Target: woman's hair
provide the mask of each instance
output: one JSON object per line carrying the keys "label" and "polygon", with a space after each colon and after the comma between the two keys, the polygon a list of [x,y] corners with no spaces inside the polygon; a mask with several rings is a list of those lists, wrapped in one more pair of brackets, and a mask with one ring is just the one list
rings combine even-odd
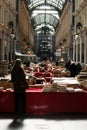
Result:
{"label": "woman's hair", "polygon": [[20,60],[19,58],[15,60],[15,65],[21,65],[22,63],[21,58]]}

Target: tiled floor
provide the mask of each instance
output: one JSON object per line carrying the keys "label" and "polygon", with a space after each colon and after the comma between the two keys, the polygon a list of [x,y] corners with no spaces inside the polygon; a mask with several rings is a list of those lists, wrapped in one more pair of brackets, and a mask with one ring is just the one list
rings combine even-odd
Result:
{"label": "tiled floor", "polygon": [[87,114],[59,114],[55,115],[43,116],[44,117],[38,116],[40,117],[36,116],[27,115],[25,116],[21,116],[17,117],[13,115],[9,115],[7,114],[5,115],[1,114],[0,117],[0,130],[87,130]]}

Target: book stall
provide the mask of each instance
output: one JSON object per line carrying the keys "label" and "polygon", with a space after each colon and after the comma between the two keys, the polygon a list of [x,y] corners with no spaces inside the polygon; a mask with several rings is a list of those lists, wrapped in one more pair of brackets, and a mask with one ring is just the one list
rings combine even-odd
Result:
{"label": "book stall", "polygon": [[[61,74],[59,73],[62,76],[56,77],[58,76],[54,77],[52,74],[50,77],[46,77],[46,75],[44,71],[42,77],[40,76],[35,77],[35,71],[34,73],[31,69],[30,72],[26,73],[26,78],[28,82],[29,86],[29,87],[26,91],[26,109],[27,113],[30,113],[40,115],[52,113],[70,112],[73,113],[74,112],[79,113],[77,112],[83,113],[87,113],[87,106],[86,102],[87,98],[87,72],[80,72],[80,74],[78,76],[74,77],[67,76],[68,73],[68,76],[70,72],[66,73],[67,72],[64,68],[60,69]],[[10,75],[3,77],[0,78],[0,112],[14,112],[14,103],[13,84],[12,84]],[[66,78],[65,76],[66,74]],[[9,109],[8,107],[9,105]]]}

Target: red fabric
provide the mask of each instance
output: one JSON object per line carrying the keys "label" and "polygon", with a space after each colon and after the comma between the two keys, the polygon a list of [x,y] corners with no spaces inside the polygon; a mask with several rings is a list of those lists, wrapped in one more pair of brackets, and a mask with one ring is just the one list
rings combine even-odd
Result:
{"label": "red fabric", "polygon": [[[82,92],[70,93],[66,92],[68,93],[52,92],[42,92],[42,89],[38,88],[38,89],[33,88],[28,90],[27,89],[26,96],[27,96],[26,101],[26,109],[27,113],[31,112],[31,113],[39,115],[50,113],[65,112],[63,113],[68,112],[78,112],[76,113],[80,112],[84,113],[86,112],[87,114],[87,102],[86,104],[87,98],[87,92]],[[12,91],[0,91],[0,112],[14,112],[14,95]]]}
{"label": "red fabric", "polygon": [[39,72],[35,72],[34,75],[36,77],[43,77],[43,73]]}
{"label": "red fabric", "polygon": [[38,88],[40,87],[36,88],[30,88],[27,90],[27,94],[29,92],[42,92],[42,88]]}
{"label": "red fabric", "polygon": [[11,92],[4,90],[6,91],[0,91],[0,112],[14,112],[14,96],[12,91],[9,91]]}
{"label": "red fabric", "polygon": [[87,93],[80,92],[76,93],[66,93],[50,92],[36,92],[33,96],[33,93],[29,93],[29,95],[27,92],[27,112],[29,112],[29,111],[35,114],[39,114],[37,115],[49,113],[60,112],[80,112],[84,113],[87,112],[87,106],[86,102],[87,98]]}

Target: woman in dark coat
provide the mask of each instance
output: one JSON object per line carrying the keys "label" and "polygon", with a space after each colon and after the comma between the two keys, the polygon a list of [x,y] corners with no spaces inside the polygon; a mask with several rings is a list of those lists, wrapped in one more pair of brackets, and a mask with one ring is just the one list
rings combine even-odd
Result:
{"label": "woman in dark coat", "polygon": [[75,77],[76,75],[76,66],[75,62],[72,62],[70,65],[69,70],[71,74],[71,77]]}
{"label": "woman in dark coat", "polygon": [[26,74],[25,76],[24,70],[22,66],[22,63],[20,59],[16,59],[16,60],[12,69],[11,74],[11,79],[13,83],[14,87],[15,102],[15,112],[18,113],[20,112],[25,113],[26,111],[26,86],[28,86],[27,82],[26,81]]}
{"label": "woman in dark coat", "polygon": [[72,61],[68,60],[65,65],[65,67],[68,71],[70,68],[71,62]]}

